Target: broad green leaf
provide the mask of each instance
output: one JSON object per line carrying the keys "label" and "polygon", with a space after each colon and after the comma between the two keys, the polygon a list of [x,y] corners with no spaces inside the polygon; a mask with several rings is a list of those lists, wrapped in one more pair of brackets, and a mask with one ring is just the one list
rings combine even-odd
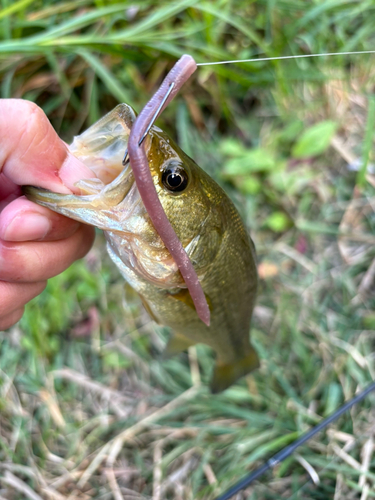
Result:
{"label": "broad green leaf", "polygon": [[337,128],[337,124],[332,121],[323,121],[309,128],[304,132],[296,143],[292,150],[292,156],[295,158],[307,158],[316,156],[323,153],[328,147]]}
{"label": "broad green leaf", "polygon": [[245,155],[247,151],[244,147],[243,143],[242,143],[238,140],[234,138],[229,138],[221,141],[219,145],[219,151],[224,155],[232,157],[239,157]]}
{"label": "broad green leaf", "polygon": [[275,232],[281,232],[287,229],[290,224],[290,220],[286,214],[282,212],[278,211],[276,211],[267,218],[265,222],[265,225]]}
{"label": "broad green leaf", "polygon": [[302,194],[305,187],[308,186],[312,179],[317,178],[317,173],[309,169],[304,168],[302,169],[301,168],[294,170],[290,171],[280,170],[270,173],[269,180],[273,187],[283,193],[288,193],[289,195]]}
{"label": "broad green leaf", "polygon": [[260,192],[262,187],[261,183],[257,177],[252,176],[244,179],[236,183],[237,186],[243,193],[248,194],[256,194]]}
{"label": "broad green leaf", "polygon": [[296,139],[298,135],[303,131],[304,125],[302,121],[300,120],[294,120],[288,124],[279,132],[278,136],[280,141],[285,142],[292,141]]}
{"label": "broad green leaf", "polygon": [[223,175],[230,177],[240,175],[244,175],[253,172],[263,172],[273,170],[276,165],[274,158],[265,150],[261,148],[248,150],[245,155],[239,158],[235,158],[227,161],[224,170]]}

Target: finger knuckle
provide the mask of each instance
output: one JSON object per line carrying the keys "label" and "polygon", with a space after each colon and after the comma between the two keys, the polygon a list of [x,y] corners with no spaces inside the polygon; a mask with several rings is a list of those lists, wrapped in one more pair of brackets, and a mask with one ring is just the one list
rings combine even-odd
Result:
{"label": "finger knuckle", "polygon": [[32,243],[16,244],[2,242],[1,249],[1,261],[5,264],[0,273],[0,280],[5,280],[13,282],[36,282],[45,279],[42,272],[45,267],[45,258],[43,260],[42,249]]}
{"label": "finger knuckle", "polygon": [[6,281],[10,275],[13,281],[20,281],[24,275],[25,269],[25,263],[20,258],[18,245],[7,244],[7,242],[3,242],[1,246],[1,260],[3,264],[0,273],[0,279],[5,279]]}

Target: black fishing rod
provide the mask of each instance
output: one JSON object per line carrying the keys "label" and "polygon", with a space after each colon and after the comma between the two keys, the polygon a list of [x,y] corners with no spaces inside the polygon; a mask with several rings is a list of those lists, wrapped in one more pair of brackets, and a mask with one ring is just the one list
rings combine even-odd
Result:
{"label": "black fishing rod", "polygon": [[299,438],[269,459],[267,462],[240,481],[222,495],[216,498],[216,500],[229,500],[236,494],[250,485],[255,480],[264,474],[267,470],[272,469],[287,458],[299,447],[304,444],[314,436],[349,410],[356,404],[363,400],[369,393],[375,390],[375,381],[358,394],[344,404],[337,410]]}

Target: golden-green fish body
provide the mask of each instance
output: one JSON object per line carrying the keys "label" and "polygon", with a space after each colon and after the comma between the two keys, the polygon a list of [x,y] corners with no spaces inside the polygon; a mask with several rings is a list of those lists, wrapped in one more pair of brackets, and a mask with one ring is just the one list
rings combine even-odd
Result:
{"label": "golden-green fish body", "polygon": [[171,354],[197,343],[206,343],[217,352],[217,363],[211,387],[214,392],[225,389],[241,376],[258,366],[258,358],[249,340],[250,324],[257,288],[257,275],[254,246],[235,207],[223,190],[161,130],[153,126],[146,140],[146,149],[153,180],[161,203],[175,231],[193,264],[210,307],[211,323],[208,327],[199,319],[183,279],[175,263],[155,229],[142,202],[129,165],[123,171],[122,162],[131,126],[135,119],[134,110],[122,103],[77,138],[69,149],[96,173],[97,179],[79,181],[82,196],[57,194],[39,188],[25,187],[26,195],[34,201],[64,215],[100,228],[105,232],[109,254],[131,286],[139,293],[146,308],[155,321],[172,328],[174,334],[167,348]]}

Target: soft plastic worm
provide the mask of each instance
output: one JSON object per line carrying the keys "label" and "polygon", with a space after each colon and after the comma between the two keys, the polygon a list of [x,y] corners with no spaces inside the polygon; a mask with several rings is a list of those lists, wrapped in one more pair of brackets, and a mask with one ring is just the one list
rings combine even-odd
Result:
{"label": "soft plastic worm", "polygon": [[141,198],[156,230],[175,261],[187,286],[199,317],[208,326],[210,322],[210,313],[208,305],[197,275],[189,258],[181,242],[177,236],[166,215],[158,197],[153,181],[146,154],[143,139],[149,125],[153,120],[156,114],[160,114],[162,111],[175,96],[197,67],[196,63],[190,55],[183,55],[170,71],[157,91],[139,114],[131,129],[128,145],[128,154],[133,173]]}

